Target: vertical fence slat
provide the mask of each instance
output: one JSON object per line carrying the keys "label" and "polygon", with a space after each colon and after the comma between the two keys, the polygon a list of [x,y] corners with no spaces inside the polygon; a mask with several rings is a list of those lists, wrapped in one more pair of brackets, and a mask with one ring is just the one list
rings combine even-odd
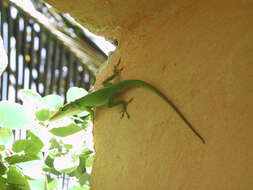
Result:
{"label": "vertical fence slat", "polygon": [[20,13],[18,10],[18,12],[15,24],[15,29],[16,45],[16,55],[15,59],[16,63],[15,65],[16,69],[15,74],[15,101],[18,101],[17,95],[19,87],[18,83],[19,75],[19,62],[20,48],[21,50],[20,44],[21,46],[20,39],[20,34],[19,30],[20,26]]}
{"label": "vertical fence slat", "polygon": [[[29,61],[27,61],[29,72],[29,89],[31,89],[32,84],[33,80],[32,71],[33,67],[34,51],[34,31],[32,25],[34,23],[29,23],[29,28],[31,28],[30,35],[31,38],[29,42],[28,40],[29,50]],[[31,20],[28,21],[32,22]]]}
{"label": "vertical fence slat", "polygon": [[56,40],[54,40],[53,49],[52,59],[51,68],[51,74],[50,72],[51,77],[50,84],[50,88],[49,93],[52,93],[54,89],[55,84],[54,84],[56,72],[57,59],[58,47],[58,41]]}
{"label": "vertical fence slat", "polygon": [[63,70],[62,66],[64,65],[65,57],[65,49],[63,45],[64,44],[60,44],[59,49],[60,53],[59,51],[59,61],[57,69],[59,73],[58,75],[58,79],[56,83],[57,88],[57,92],[58,94],[62,94],[61,87],[60,89],[62,82],[62,70]]}
{"label": "vertical fence slat", "polygon": [[66,67],[63,68],[67,70],[63,71],[66,73],[65,83],[64,94],[66,94],[68,89],[70,86],[69,84],[70,82],[71,73],[70,66],[72,62],[72,57],[70,53],[68,51],[66,56],[67,58],[67,62]]}
{"label": "vertical fence slat", "polygon": [[27,49],[26,51],[27,43],[26,39],[27,37],[27,24],[28,20],[27,22],[28,19],[26,15],[24,15],[24,23],[22,35],[22,56],[23,60],[21,65],[22,71],[21,87],[24,88],[25,88],[25,78],[26,74],[25,71],[26,63]]}
{"label": "vertical fence slat", "polygon": [[40,92],[39,90],[39,86],[40,80],[39,80],[41,76],[40,73],[40,66],[42,63],[42,58],[41,54],[42,48],[42,34],[40,31],[38,34],[39,43],[39,47],[37,53],[37,60],[36,67],[37,75],[37,79],[35,80],[37,91]]}
{"label": "vertical fence slat", "polygon": [[[8,55],[9,52],[8,51],[8,37],[6,33],[7,33],[7,14],[6,9],[7,9],[5,5],[3,3],[2,12],[2,24],[1,22],[2,36],[3,40],[5,49]],[[7,67],[6,70],[2,75],[1,80],[1,86],[2,90],[1,91],[2,97],[0,98],[5,99],[7,98],[6,95],[7,94],[6,85]],[[9,57],[8,60],[9,62]]]}
{"label": "vertical fence slat", "polygon": [[72,71],[73,69],[73,74],[72,79],[74,87],[75,86],[77,85],[77,71],[78,73],[77,68],[77,61],[79,60],[75,59],[73,62],[73,67]]}
{"label": "vertical fence slat", "polygon": [[50,34],[46,36],[46,42],[45,40],[46,46],[46,57],[44,71],[44,80],[43,85],[44,87],[43,96],[45,96],[47,92],[48,75],[48,69],[50,62],[50,52],[51,48],[50,43],[51,45],[50,41],[51,43],[51,36]]}
{"label": "vertical fence slat", "polygon": [[11,18],[11,9],[6,9],[7,14],[7,18],[8,32],[8,46],[7,51],[9,56],[8,57],[8,63],[9,63],[6,69],[7,73],[6,71],[6,81],[5,81],[7,89],[6,92],[6,99],[10,98],[9,97],[9,92],[10,82],[9,77],[10,79],[10,73],[11,57],[11,45],[12,45],[11,43],[13,31],[12,28],[13,30],[13,20]]}
{"label": "vertical fence slat", "polygon": [[[3,39],[3,25],[4,21],[3,14],[4,16],[3,11],[4,7],[3,6],[3,1],[0,1],[0,20],[1,18],[0,23],[0,34]],[[1,87],[0,92],[0,98],[2,101],[2,90],[3,86],[2,85],[3,77],[1,77],[0,80],[0,89]]]}

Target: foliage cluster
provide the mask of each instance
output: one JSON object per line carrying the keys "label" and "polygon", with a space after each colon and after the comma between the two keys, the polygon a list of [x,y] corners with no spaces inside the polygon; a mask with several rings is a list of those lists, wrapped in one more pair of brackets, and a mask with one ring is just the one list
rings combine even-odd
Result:
{"label": "foliage cluster", "polygon": [[[66,117],[57,121],[51,122],[48,121],[51,115],[61,107],[64,103],[64,99],[60,96],[52,94],[42,97],[37,93],[30,90],[20,90],[18,95],[22,102],[21,104],[5,101],[0,101],[0,190],[14,189],[19,190],[56,190],[58,185],[57,177],[66,174],[75,179],[78,183],[68,189],[73,190],[89,190],[89,181],[92,163],[94,156],[94,151],[88,140],[92,125],[91,117],[87,112],[83,112],[78,115],[70,117]],[[67,102],[71,102],[78,98],[87,94],[83,88],[71,87],[68,91],[66,95]],[[26,131],[24,138],[18,139],[14,137],[18,135],[13,135],[13,131],[15,132]]]}

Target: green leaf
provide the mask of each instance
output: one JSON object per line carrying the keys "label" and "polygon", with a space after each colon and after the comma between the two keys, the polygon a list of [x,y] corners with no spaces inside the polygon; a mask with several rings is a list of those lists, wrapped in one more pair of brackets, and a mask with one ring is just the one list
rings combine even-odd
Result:
{"label": "green leaf", "polygon": [[52,181],[48,183],[48,190],[56,190],[58,185],[58,181],[56,180],[52,180]]}
{"label": "green leaf", "polygon": [[10,164],[15,164],[19,163],[26,162],[34,160],[40,160],[40,158],[38,156],[34,155],[15,155],[7,157],[4,159]]}
{"label": "green leaf", "polygon": [[44,145],[42,141],[35,135],[31,132],[30,131],[27,133],[28,139],[26,140],[19,140],[15,141],[12,147],[12,150],[17,153],[24,151],[27,154],[31,154],[35,155],[39,153],[43,147]]}
{"label": "green leaf", "polygon": [[63,155],[65,156],[57,157],[54,159],[54,168],[58,171],[62,172],[63,173],[70,173],[76,169],[78,167],[79,163],[79,159],[80,158],[69,155]]}
{"label": "green leaf", "polygon": [[73,145],[69,144],[64,144],[63,146],[67,149],[69,150],[73,148]]}
{"label": "green leaf", "polygon": [[1,102],[0,103],[0,126],[12,129],[24,128],[28,126],[32,122],[28,115],[26,113],[24,107],[18,104],[11,102],[7,101],[3,101]]}
{"label": "green leaf", "polygon": [[36,116],[36,120],[37,119],[40,121],[45,121],[49,119],[53,112],[54,111],[51,111],[47,109],[42,109],[38,110],[35,114]]}
{"label": "green leaf", "polygon": [[50,109],[56,110],[60,108],[62,105],[63,107],[64,101],[64,100],[61,96],[52,94],[53,95],[48,95],[42,98],[44,103],[48,105]]}
{"label": "green leaf", "polygon": [[9,185],[8,184],[8,189],[12,189],[10,188],[17,190],[30,190],[29,184],[28,183],[24,175],[14,166],[10,166],[8,171],[7,174],[7,182]]}
{"label": "green leaf", "polygon": [[54,167],[53,166],[54,159],[49,156],[47,156],[45,160],[45,164],[50,167]]}
{"label": "green leaf", "polygon": [[80,156],[80,157],[87,158],[89,156],[91,156],[89,155],[93,153],[93,151],[87,148],[85,147],[87,146],[83,146],[82,152]]}
{"label": "green leaf", "polygon": [[0,177],[0,189],[3,190],[7,190],[7,188],[6,179],[5,179],[2,177]]}
{"label": "green leaf", "polygon": [[4,145],[8,145],[13,139],[13,135],[12,130],[11,130],[7,128],[0,128],[0,144]]}
{"label": "green leaf", "polygon": [[0,161],[0,175],[4,175],[6,173],[7,169],[7,168],[2,161],[1,163]]}
{"label": "green leaf", "polygon": [[1,151],[5,150],[5,146],[4,145],[0,145],[0,151]]}
{"label": "green leaf", "polygon": [[88,94],[88,91],[84,90],[86,89],[75,87],[71,87],[67,92],[66,96],[67,102],[71,102]]}
{"label": "green leaf", "polygon": [[80,185],[85,185],[83,184],[89,183],[90,177],[91,176],[87,173],[84,173],[80,176],[79,181]]}
{"label": "green leaf", "polygon": [[65,137],[73,134],[78,132],[82,130],[78,125],[72,123],[72,124],[67,125],[69,126],[54,128],[49,131],[50,132],[56,136],[63,137]]}
{"label": "green leaf", "polygon": [[86,162],[85,166],[86,164],[86,167],[92,167],[94,160],[95,156],[93,155],[91,156],[90,156],[87,158],[85,164]]}
{"label": "green leaf", "polygon": [[80,157],[79,158],[80,162],[78,167],[72,172],[68,174],[68,175],[72,177],[74,176],[78,178],[80,178],[80,176],[84,173],[86,173],[86,168],[85,164],[86,158]]}
{"label": "green leaf", "polygon": [[61,175],[61,172],[58,171],[53,168],[48,167],[44,167],[43,170],[44,171],[51,174],[58,176]]}
{"label": "green leaf", "polygon": [[58,171],[54,169],[54,164],[53,166],[54,160],[54,159],[49,156],[48,155],[45,161],[46,166],[43,168],[43,170],[49,173],[56,175],[60,175],[61,173]]}
{"label": "green leaf", "polygon": [[40,152],[44,145],[42,141],[41,141],[39,137],[38,137],[30,131],[29,130],[28,135],[27,133],[29,139],[25,149],[25,153],[30,154],[34,154],[34,155]]}
{"label": "green leaf", "polygon": [[12,146],[12,150],[17,153],[24,151],[26,147],[28,141],[29,143],[29,140],[28,140],[18,140],[14,142]]}

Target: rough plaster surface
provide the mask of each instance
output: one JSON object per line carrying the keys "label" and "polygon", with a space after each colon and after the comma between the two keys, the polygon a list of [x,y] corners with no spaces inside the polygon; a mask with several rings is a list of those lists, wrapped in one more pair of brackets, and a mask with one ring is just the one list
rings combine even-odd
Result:
{"label": "rough plaster surface", "polygon": [[104,35],[117,37],[120,43],[119,49],[112,57],[99,75],[97,85],[111,73],[113,64],[120,57],[125,68],[119,80],[134,78],[142,79],[151,83],[160,89],[173,100],[206,140],[207,144],[203,145],[191,132],[175,113],[160,99],[155,95],[143,89],[132,89],[119,97],[127,100],[134,96],[134,101],[129,105],[130,119],[119,119],[119,108],[97,110],[94,129],[95,147],[97,152],[92,179],[92,190],[215,190],[253,190],[253,162],[253,106],[253,2],[249,0],[237,1],[239,0],[175,1],[152,0],[148,1],[119,1],[75,0],[71,1],[63,0],[49,0],[61,10],[70,12],[85,24],[97,28],[97,32]]}

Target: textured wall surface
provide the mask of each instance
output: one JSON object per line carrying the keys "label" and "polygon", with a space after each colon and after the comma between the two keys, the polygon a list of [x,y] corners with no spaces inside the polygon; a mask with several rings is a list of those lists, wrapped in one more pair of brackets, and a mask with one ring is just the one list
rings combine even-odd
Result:
{"label": "textured wall surface", "polygon": [[119,108],[97,110],[94,130],[95,146],[97,152],[92,179],[92,190],[224,190],[253,190],[253,164],[253,99],[253,2],[249,0],[209,0],[205,1],[195,0],[186,1],[182,0],[152,0],[148,1],[90,0],[47,0],[62,11],[71,13],[85,25],[100,34],[117,37],[120,45],[117,52],[113,54],[110,60],[98,76],[97,88],[103,79],[111,73],[113,64],[120,57],[125,68],[119,80],[137,78],[150,82],[171,98],[208,142],[204,145],[196,138],[170,107],[155,95],[141,88],[132,89],[119,97],[126,100],[134,96],[134,100],[129,106],[130,119],[120,119]]}

